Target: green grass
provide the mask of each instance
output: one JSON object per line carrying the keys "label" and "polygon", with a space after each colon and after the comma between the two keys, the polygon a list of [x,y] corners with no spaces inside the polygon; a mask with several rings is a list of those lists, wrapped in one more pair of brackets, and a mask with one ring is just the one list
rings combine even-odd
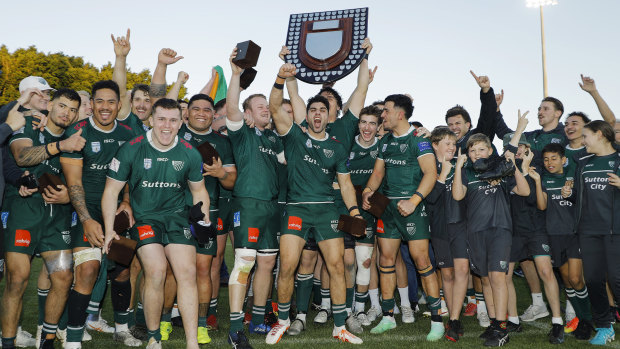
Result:
{"label": "green grass", "polygon": [[[477,336],[484,330],[479,326],[475,317],[462,318],[465,328],[465,336],[457,343],[452,343],[445,339],[432,343],[425,340],[426,335],[430,328],[430,319],[422,316],[421,312],[416,314],[416,322],[412,324],[401,324],[400,315],[396,315],[398,327],[382,335],[373,335],[369,334],[370,326],[360,337],[365,341],[361,347],[372,348],[394,348],[414,346],[418,348],[482,348],[482,341]],[[547,340],[547,333],[550,328],[550,316],[531,323],[523,323],[523,332],[511,335],[508,347],[517,348],[582,348],[590,345],[586,342],[578,341],[571,335],[566,335],[566,342],[559,346],[550,345]],[[333,322],[329,321],[327,325],[317,326],[312,323],[315,314],[312,310],[308,316],[308,327],[302,335],[296,337],[284,336],[281,342],[275,347],[284,348],[341,348],[344,346],[331,337]],[[41,266],[41,259],[36,258],[33,263],[33,272],[24,299],[22,327],[34,335],[36,330],[37,316],[37,299],[36,284],[38,272]],[[208,348],[223,348],[228,347],[226,340],[229,323],[228,314],[228,297],[227,288],[222,288],[220,293],[218,319],[220,330],[210,332],[212,343],[201,347]],[[119,344],[113,341],[111,335],[90,332],[93,337],[93,341],[85,342],[82,348],[118,348]],[[519,313],[522,313],[531,302],[530,294],[524,279],[515,277],[515,284],[517,288]],[[174,327],[170,340],[164,343],[164,348],[185,348],[185,343],[182,328]],[[264,336],[254,335],[249,335],[250,341],[254,348],[274,348],[265,344]],[[103,317],[112,323],[111,301],[107,298],[104,304]],[[229,244],[227,251],[226,260],[228,266],[232,266],[233,258]],[[611,343],[610,347],[620,348],[620,341]],[[4,290],[4,282],[0,282],[0,289]]]}

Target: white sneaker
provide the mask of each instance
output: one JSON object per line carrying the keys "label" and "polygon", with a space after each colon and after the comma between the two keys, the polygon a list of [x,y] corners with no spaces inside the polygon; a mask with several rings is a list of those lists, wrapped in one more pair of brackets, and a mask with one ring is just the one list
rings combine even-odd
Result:
{"label": "white sneaker", "polygon": [[79,342],[65,342],[63,346],[64,349],[81,349],[81,343]]}
{"label": "white sneaker", "polygon": [[366,326],[371,325],[370,324],[369,322],[368,325],[365,324],[368,322],[368,318],[366,313],[364,312],[359,312],[354,316],[356,316],[358,320],[362,325],[362,326]]}
{"label": "white sneaker", "polygon": [[24,348],[25,347],[32,347],[39,343],[38,342],[34,337],[33,339],[31,334],[25,331],[20,328],[18,328],[15,341],[15,346]]}
{"label": "white sneaker", "polygon": [[477,314],[477,318],[480,326],[485,328],[490,326],[490,319],[487,312],[482,312],[482,311]]}
{"label": "white sneaker", "polygon": [[363,340],[360,338],[356,336],[344,328],[338,330],[337,327],[334,327],[332,334],[334,338],[338,339],[341,342],[349,343],[354,344],[363,344]]}
{"label": "white sneaker", "polygon": [[530,322],[543,317],[549,316],[549,313],[547,309],[546,305],[542,306],[531,304],[521,316],[520,315],[520,320],[526,322]]}
{"label": "white sneaker", "polygon": [[83,341],[90,341],[92,340],[92,336],[85,330],[87,329],[84,329],[83,334],[82,342]]}
{"label": "white sneaker", "polygon": [[366,321],[361,323],[364,326],[368,326],[372,324],[377,318],[378,317],[382,315],[382,313],[381,309],[372,306],[366,314]]}
{"label": "white sneaker", "polygon": [[345,322],[346,326],[352,333],[359,334],[363,332],[363,328],[361,323],[356,315],[352,314],[347,317],[347,318]]}
{"label": "white sneaker", "polygon": [[393,314],[397,315],[401,313],[398,306],[395,304],[393,311]]}
{"label": "white sneaker", "polygon": [[443,317],[449,316],[449,313],[446,302],[442,298],[441,303],[440,315]]}
{"label": "white sneaker", "polygon": [[35,338],[35,343],[34,345],[36,349],[39,349],[41,337],[42,335],[42,330],[43,326],[41,325],[37,325],[37,330]]}
{"label": "white sneaker", "polygon": [[86,328],[95,331],[103,333],[115,333],[115,328],[111,326],[108,325],[106,320],[101,317],[96,321],[91,321],[87,320],[86,324]]}
{"label": "white sneaker", "polygon": [[572,312],[566,312],[565,315],[565,319],[566,323],[568,323],[573,320],[576,316],[576,314],[573,310]]}
{"label": "white sneaker", "polygon": [[414,314],[414,312],[410,306],[403,306],[401,307],[402,313],[402,322],[405,323],[414,323],[415,319]]}
{"label": "white sneaker", "polygon": [[314,323],[321,324],[325,324],[327,321],[329,317],[329,311],[325,309],[321,309],[317,314],[314,319]]}
{"label": "white sneaker", "polygon": [[422,294],[421,294],[418,301],[418,304],[422,305],[426,305],[427,303],[425,296]]}
{"label": "white sneaker", "polygon": [[117,332],[115,332],[113,336],[113,340],[119,342],[123,343],[125,346],[136,347],[141,346],[142,342],[134,337],[128,330],[127,331]]}
{"label": "white sneaker", "polygon": [[266,339],[266,344],[270,344],[272,345],[278,343],[284,334],[285,333],[286,333],[290,326],[290,320],[285,321],[279,320],[278,319],[278,323],[275,324],[267,335],[265,341]]}
{"label": "white sneaker", "polygon": [[66,329],[62,330],[61,329],[57,329],[56,334],[56,338],[61,341],[62,346],[64,347],[66,340],[67,331]]}
{"label": "white sneaker", "polygon": [[157,341],[152,338],[151,338],[148,343],[146,347],[146,349],[161,349],[162,347],[161,342],[159,341]]}

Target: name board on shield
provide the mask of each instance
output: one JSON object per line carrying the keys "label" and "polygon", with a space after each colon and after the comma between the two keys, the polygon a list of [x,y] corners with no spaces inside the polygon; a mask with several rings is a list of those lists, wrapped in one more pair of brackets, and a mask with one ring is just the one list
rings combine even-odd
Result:
{"label": "name board on shield", "polygon": [[360,47],[368,33],[368,8],[353,9],[295,14],[290,15],[286,44],[291,53],[285,56],[285,62],[294,64],[297,69],[296,79],[313,84],[321,84],[336,81],[346,76],[355,70],[360,64],[364,56],[364,50]]}

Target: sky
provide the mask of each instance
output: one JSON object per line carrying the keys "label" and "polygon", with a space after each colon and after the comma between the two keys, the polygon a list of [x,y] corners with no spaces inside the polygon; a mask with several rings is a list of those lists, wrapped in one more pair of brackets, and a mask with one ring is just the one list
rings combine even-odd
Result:
{"label": "sky", "polygon": [[[525,7],[526,0],[393,0],[371,1],[366,0],[260,1],[162,1],[35,1],[11,2],[0,24],[0,44],[6,45],[11,52],[18,48],[35,45],[40,51],[78,56],[99,67],[115,59],[110,34],[125,35],[126,29],[131,28],[131,51],[126,62],[133,72],[154,68],[160,48],[172,48],[185,58],[168,68],[167,81],[172,84],[180,70],[191,75],[186,85],[190,95],[198,92],[210,77],[211,66],[222,65],[227,81],[231,77],[228,56],[237,42],[252,40],[262,47],[256,80],[244,94],[269,93],[281,62],[277,56],[285,38],[290,14],[369,7],[368,34],[374,46],[369,59],[370,66],[379,66],[368,93],[367,104],[393,93],[407,93],[413,95],[415,108],[413,118],[430,128],[444,123],[445,111],[456,104],[464,105],[475,121],[480,110],[479,89],[469,71],[488,76],[495,91],[506,91],[502,111],[509,126],[516,126],[517,110],[530,110],[529,130],[538,128],[536,110],[543,96],[539,9]],[[620,51],[617,15],[620,11],[620,0],[559,0],[559,5],[544,7],[544,16],[549,94],[560,99],[564,104],[566,113],[577,110],[585,112],[596,120],[601,118],[591,97],[579,88],[580,73],[594,78],[600,93],[620,119]],[[346,100],[356,86],[356,72],[337,82],[335,87]],[[319,85],[300,84],[300,94],[305,100],[318,91]]]}

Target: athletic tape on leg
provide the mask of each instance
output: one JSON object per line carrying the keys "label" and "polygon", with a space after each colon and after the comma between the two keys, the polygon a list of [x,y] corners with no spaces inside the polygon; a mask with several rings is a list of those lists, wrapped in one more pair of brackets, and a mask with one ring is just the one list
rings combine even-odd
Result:
{"label": "athletic tape on leg", "polygon": [[[229,279],[229,285],[247,285],[248,277],[251,270],[255,263],[257,252],[256,250],[239,248],[240,249],[235,249],[235,257],[234,266]],[[242,257],[250,257],[254,260],[247,260]]]}
{"label": "athletic tape on leg", "polygon": [[73,256],[70,250],[62,250],[53,256],[48,256],[50,257],[44,259],[44,262],[49,274],[56,272],[69,270],[73,270]]}
{"label": "athletic tape on leg", "polygon": [[73,253],[74,267],[76,267],[81,264],[91,260],[95,260],[101,263],[102,254],[100,248],[89,248]]}
{"label": "athletic tape on leg", "polygon": [[357,265],[356,284],[361,285],[369,285],[370,279],[370,267],[364,267],[364,263],[372,257],[373,246],[359,245],[355,247],[355,252]]}

